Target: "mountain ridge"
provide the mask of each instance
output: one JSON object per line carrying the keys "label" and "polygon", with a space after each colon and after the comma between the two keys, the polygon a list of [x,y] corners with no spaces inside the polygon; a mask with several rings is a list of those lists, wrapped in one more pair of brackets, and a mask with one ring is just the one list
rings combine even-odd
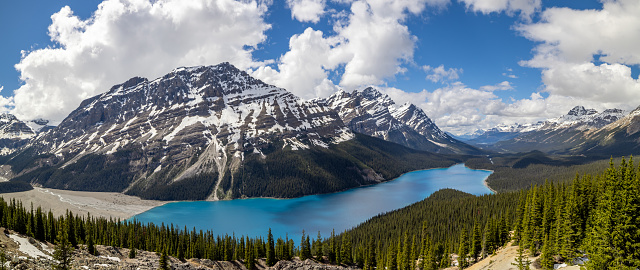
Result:
{"label": "mountain ridge", "polygon": [[[214,200],[247,197],[292,197],[336,191],[389,180],[406,171],[451,165],[461,160],[414,150],[354,133],[344,124],[336,111],[315,101],[304,101],[284,89],[269,85],[226,63],[220,65],[179,68],[154,80],[135,77],[112,87],[106,92],[86,100],[56,127],[40,134],[14,154],[4,158],[16,175],[15,180],[47,187],[78,190],[122,192],[140,197],[166,200],[203,199]],[[396,164],[393,168],[384,163]]]}
{"label": "mountain ridge", "polygon": [[457,140],[441,130],[436,125],[426,114],[422,109],[409,102],[397,107],[393,100],[372,87],[368,87],[364,89],[347,92],[342,90],[324,99],[316,99],[315,102],[325,104],[338,112],[338,114],[346,125],[353,131],[380,138],[412,148],[425,151],[450,154],[483,154],[480,150]]}

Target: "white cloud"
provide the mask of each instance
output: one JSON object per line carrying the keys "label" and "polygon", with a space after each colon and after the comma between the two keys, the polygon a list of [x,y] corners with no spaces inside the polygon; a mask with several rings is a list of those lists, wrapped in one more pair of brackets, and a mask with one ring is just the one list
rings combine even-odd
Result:
{"label": "white cloud", "polygon": [[460,68],[452,68],[446,69],[443,65],[437,66],[439,67],[434,68],[428,65],[422,67],[424,71],[428,73],[426,79],[431,81],[435,83],[436,82],[450,81],[459,79],[459,74],[464,71]]}
{"label": "white cloud", "polygon": [[484,14],[489,14],[495,12],[505,12],[510,15],[520,12],[521,17],[528,20],[532,15],[540,10],[542,5],[541,0],[458,0],[465,4],[467,8],[475,12],[480,12]]}
{"label": "white cloud", "polygon": [[407,16],[420,13],[428,6],[440,6],[449,1],[437,0],[362,0],[351,2],[351,13],[339,15],[334,24],[334,36],[324,37],[323,32],[307,28],[302,34],[293,36],[289,43],[289,51],[278,60],[277,70],[268,66],[256,68],[252,74],[265,81],[287,89],[304,98],[310,98],[326,96],[337,90],[337,86],[328,79],[328,73],[344,69],[338,85],[349,90],[368,85],[380,85],[397,74],[407,71],[402,65],[413,61],[413,55],[417,38],[410,33],[408,27],[403,23]]}
{"label": "white cloud", "polygon": [[113,85],[124,81],[133,76],[154,78],[180,66],[212,64],[228,61],[243,69],[259,65],[252,60],[252,50],[265,40],[264,32],[271,27],[262,20],[267,7],[255,1],[209,0],[180,1],[176,0],[157,1],[145,0],[106,0],[100,4],[97,11],[88,20],[81,20],[66,6],[52,16],[52,23],[49,28],[49,35],[56,46],[23,53],[23,57],[16,68],[25,84],[14,92],[15,114],[22,119],[46,118],[58,122],[79,105],[82,100],[108,90]]}
{"label": "white cloud", "polygon": [[290,9],[292,18],[297,20],[301,22],[310,22],[317,23],[325,12],[326,0],[287,0],[287,5]]}
{"label": "white cloud", "polygon": [[290,49],[286,54],[282,56],[279,62],[278,67],[279,72],[268,66],[258,68],[252,74],[268,83],[284,88],[305,99],[311,99],[317,97],[325,97],[336,91],[337,87],[328,79],[327,71],[325,69],[328,60],[331,56],[331,47],[333,42],[324,38],[322,31],[316,31],[311,28],[307,28],[302,34],[291,37],[289,44]]}
{"label": "white cloud", "polygon": [[[534,57],[530,60],[521,62],[521,65],[542,69],[542,80],[545,86],[544,90],[552,96],[571,97],[586,102],[599,102],[622,108],[634,107],[640,104],[640,79],[632,77],[630,65],[640,65],[640,35],[636,34],[640,31],[640,2],[635,0],[620,0],[618,1],[604,1],[602,10],[575,10],[567,8],[550,8],[543,11],[541,22],[521,25],[516,28],[528,39],[539,42],[534,51]],[[595,59],[604,63],[595,64]]]}
{"label": "white cloud", "polygon": [[489,85],[480,87],[480,90],[487,91],[505,90],[509,90],[513,89],[513,87],[509,81],[503,81],[503,82],[493,85]]}
{"label": "white cloud", "polygon": [[449,86],[430,91],[424,90],[417,93],[406,92],[402,90],[394,88],[383,88],[382,90],[395,101],[400,104],[405,102],[409,102],[421,107],[430,118],[442,129],[456,134],[460,134],[475,131],[478,127],[487,128],[494,126],[497,121],[487,122],[487,115],[498,115],[506,106],[499,97],[489,91],[471,89],[460,83],[455,83]]}

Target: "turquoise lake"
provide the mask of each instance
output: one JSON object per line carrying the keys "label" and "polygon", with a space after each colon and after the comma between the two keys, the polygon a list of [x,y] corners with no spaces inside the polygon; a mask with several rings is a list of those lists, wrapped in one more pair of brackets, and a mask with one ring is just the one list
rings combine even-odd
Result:
{"label": "turquoise lake", "polygon": [[303,229],[314,238],[320,230],[323,238],[329,236],[333,228],[338,233],[355,226],[381,213],[401,208],[424,199],[434,192],[444,188],[452,188],[476,195],[488,194],[492,192],[482,183],[492,172],[481,170],[472,170],[460,164],[448,168],[424,170],[407,173],[391,181],[375,185],[353,189],[337,193],[307,196],[293,199],[277,199],[259,198],[224,201],[196,201],[168,203],[132,217],[144,223],[151,222],[157,224],[174,224],[182,228],[186,225],[190,231],[194,226],[197,230],[213,230],[214,234],[230,234],[253,236],[266,236],[270,227],[275,237],[287,235],[298,243]]}

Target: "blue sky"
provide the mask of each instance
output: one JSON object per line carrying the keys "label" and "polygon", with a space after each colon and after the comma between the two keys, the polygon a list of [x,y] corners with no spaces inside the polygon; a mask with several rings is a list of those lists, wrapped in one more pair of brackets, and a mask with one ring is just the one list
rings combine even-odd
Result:
{"label": "blue sky", "polygon": [[5,1],[0,6],[0,51],[0,84],[2,88],[0,106],[22,119],[46,118],[57,124],[84,99],[108,90],[110,86],[134,76],[158,77],[179,66],[210,65],[228,61],[269,83],[285,88],[306,99],[326,96],[340,89],[353,90],[373,85],[400,103],[411,102],[421,107],[444,130],[461,134],[501,124],[521,123],[558,116],[577,104],[601,110],[614,107],[630,110],[640,105],[640,83],[638,79],[640,54],[640,3],[635,0],[606,1],[570,0],[284,0],[265,1],[201,0],[185,1],[113,0],[37,1]]}

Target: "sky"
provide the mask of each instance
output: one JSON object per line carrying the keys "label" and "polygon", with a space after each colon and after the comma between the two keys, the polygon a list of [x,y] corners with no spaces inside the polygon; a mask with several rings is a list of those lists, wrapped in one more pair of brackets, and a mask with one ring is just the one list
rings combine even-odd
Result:
{"label": "sky", "polygon": [[575,106],[580,105],[600,111],[611,107],[631,111],[640,105],[640,1],[633,0],[274,0],[25,0],[0,2],[0,110],[14,114],[23,121],[42,118],[58,124],[85,99],[102,93],[134,76],[154,79],[182,66],[208,65],[229,62],[266,82],[286,89],[306,100],[330,95],[339,90],[351,91],[373,86],[389,96],[399,105],[408,102],[418,105],[445,131],[460,135],[502,124],[527,123],[562,115]]}

